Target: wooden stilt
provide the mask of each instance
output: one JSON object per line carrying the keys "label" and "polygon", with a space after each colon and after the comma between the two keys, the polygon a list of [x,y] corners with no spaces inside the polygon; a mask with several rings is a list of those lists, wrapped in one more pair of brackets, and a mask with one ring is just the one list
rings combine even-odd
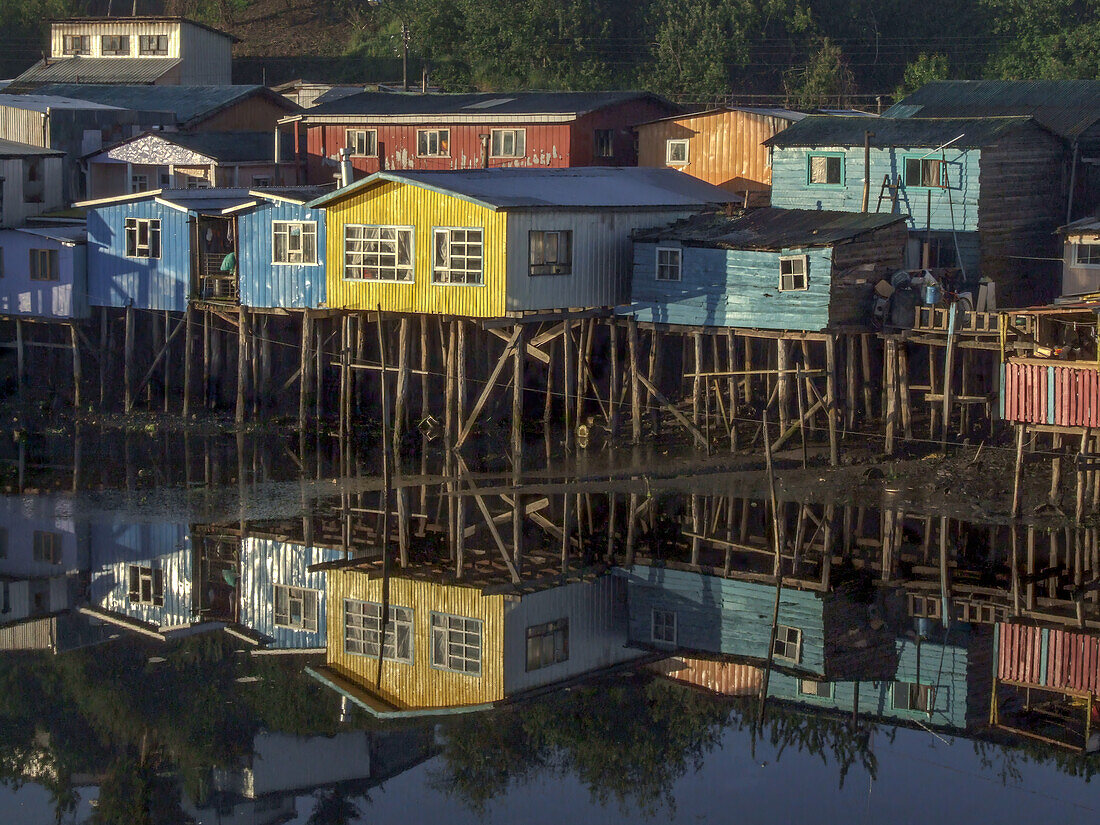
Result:
{"label": "wooden stilt", "polygon": [[205,409],[213,409],[213,402],[211,388],[211,357],[212,351],[211,328],[211,313],[207,310],[203,310],[203,356],[202,371],[203,405]]}
{"label": "wooden stilt", "polygon": [[776,339],[777,349],[778,411],[778,420],[781,432],[787,431],[790,421],[789,409],[790,401],[789,350],[789,342],[783,338]]}
{"label": "wooden stilt", "polygon": [[617,319],[613,317],[608,322],[610,375],[609,380],[609,401],[608,422],[611,438],[614,439],[618,436],[620,388],[621,383],[620,370],[620,362],[618,350],[618,326]]}
{"label": "wooden stilt", "polygon": [[298,420],[300,430],[304,431],[309,425],[309,395],[312,384],[312,349],[313,325],[312,310],[307,308],[303,312],[301,318],[302,325],[300,343],[300,362]]}
{"label": "wooden stilt", "polygon": [[1062,435],[1055,432],[1052,436],[1052,449],[1054,456],[1051,460],[1051,485],[1048,500],[1051,505],[1057,505],[1061,498],[1060,492],[1062,468],[1062,459],[1060,453],[1062,446]]}
{"label": "wooden stilt", "polygon": [[246,308],[240,307],[238,311],[238,348],[237,383],[235,413],[235,421],[239,425],[243,423],[246,415],[247,381],[249,365],[248,360],[248,320]]}
{"label": "wooden stilt", "polygon": [[874,419],[872,376],[870,350],[870,337],[867,333],[859,335],[861,349],[864,415],[865,422]]}
{"label": "wooden stilt", "polygon": [[[457,348],[455,366],[455,397],[457,426],[460,426],[466,414],[468,385],[467,374],[467,323],[459,318],[455,323],[457,328],[455,342]],[[471,326],[470,329],[476,334],[476,328]]]}
{"label": "wooden stilt", "polygon": [[[444,355],[445,371],[445,443],[448,449],[460,446],[463,440],[460,432],[464,427],[463,421],[458,420],[456,392],[457,376],[456,354],[457,346],[457,332],[456,327],[457,321],[451,321],[448,325],[446,350]],[[459,433],[457,443],[455,433]]]}
{"label": "wooden stilt", "polygon": [[134,348],[135,344],[134,313],[132,305],[128,305],[125,310],[124,369],[124,408],[127,413],[131,412],[133,406]]}
{"label": "wooden stilt", "polygon": [[72,363],[73,375],[73,402],[74,410],[79,413],[82,406],[82,388],[83,378],[81,358],[77,329],[75,324],[70,323],[69,328],[71,340]]}
{"label": "wooden stilt", "polygon": [[845,340],[846,404],[846,429],[850,431],[855,429],[857,397],[857,387],[858,383],[857,376],[857,354],[856,347],[857,337],[853,335],[846,335]]}
{"label": "wooden stilt", "polygon": [[[651,332],[649,338],[650,346],[647,356],[647,377],[652,386],[657,387],[661,386],[664,355],[661,335],[655,327]],[[655,435],[660,432],[661,422],[661,411],[656,405],[649,405],[649,417],[651,432]]]}
{"label": "wooden stilt", "polygon": [[98,364],[99,390],[99,409],[102,411],[106,409],[107,399],[107,389],[109,369],[109,338],[108,307],[100,307],[99,316],[100,325],[99,346],[100,355]]}
{"label": "wooden stilt", "polygon": [[840,413],[838,408],[836,378],[837,367],[836,358],[836,337],[830,334],[826,339],[826,399],[830,457],[830,465],[835,466],[839,465],[838,442],[838,436],[837,432]]}
{"label": "wooden stilt", "polygon": [[420,418],[422,422],[430,413],[429,375],[428,376],[429,360],[429,351],[428,316],[422,314],[419,319],[419,358],[420,380]]}
{"label": "wooden stilt", "polygon": [[[171,392],[170,365],[172,360],[170,351],[165,353],[163,361],[162,392],[163,390],[163,410],[166,414],[169,410]],[[170,331],[170,314],[166,309],[163,314],[163,338],[166,348],[171,348]]]}
{"label": "wooden stilt", "polygon": [[260,355],[260,388],[257,394],[259,398],[256,404],[264,417],[270,412],[273,403],[271,382],[273,369],[272,358],[272,331],[271,316],[265,313],[261,316]]}
{"label": "wooden stilt", "polygon": [[511,436],[513,454],[522,455],[523,427],[523,396],[524,374],[524,361],[526,350],[527,330],[525,324],[516,324],[516,331],[517,336],[513,359],[513,390],[511,424],[512,438]]}
{"label": "wooden stilt", "polygon": [[[1077,472],[1076,511],[1076,520],[1079,525],[1082,522],[1084,514],[1086,486],[1087,479],[1085,470],[1079,462]],[[1086,427],[1082,434],[1080,444],[1079,455],[1082,456],[1086,453],[1088,447],[1090,436],[1090,429]]]}
{"label": "wooden stilt", "polygon": [[[632,444],[641,444],[642,426],[641,394],[640,389],[638,348],[639,344],[638,337],[637,321],[632,316],[628,320],[628,349],[630,385]],[[651,349],[656,351],[656,331],[653,332],[654,338]]]}
{"label": "wooden stilt", "polygon": [[885,340],[883,368],[884,374],[885,408],[884,412],[885,426],[885,455],[890,456],[894,455],[895,447],[897,416],[897,401],[896,382],[897,360],[897,343],[895,339],[889,338]]}
{"label": "wooden stilt", "polygon": [[574,346],[572,334],[573,322],[566,320],[563,327],[563,385],[565,438],[566,448],[570,450],[572,446],[575,427],[573,417],[573,402],[575,361],[573,352]]}
{"label": "wooden stilt", "polygon": [[184,351],[182,399],[182,414],[185,419],[189,418],[191,414],[192,390],[192,369],[194,358],[194,329],[194,309],[189,305],[185,311]]}
{"label": "wooden stilt", "polygon": [[554,371],[556,342],[551,340],[547,345],[547,350],[550,357],[546,365],[545,376],[545,388],[543,414],[543,418],[544,432],[549,436],[549,428],[552,417],[554,386],[554,382],[556,378]]}
{"label": "wooden stilt", "polygon": [[945,451],[947,442],[948,432],[950,425],[951,405],[953,386],[953,367],[955,347],[954,322],[957,304],[951,304],[949,328],[945,350],[943,377],[942,408],[941,446]]}
{"label": "wooden stilt", "polygon": [[1016,449],[1014,479],[1012,503],[1010,517],[1014,519],[1017,518],[1020,512],[1020,489],[1023,465],[1024,427],[1022,424],[1016,424]]}
{"label": "wooden stilt", "polygon": [[702,374],[704,372],[703,337],[701,333],[696,332],[692,334],[693,352],[693,365],[694,371],[692,383],[692,421],[698,428],[701,420],[702,392],[705,384]]}
{"label": "wooden stilt", "polygon": [[912,440],[913,436],[909,370],[909,353],[907,344],[901,342],[897,349],[897,357],[896,372],[902,430],[905,439]]}

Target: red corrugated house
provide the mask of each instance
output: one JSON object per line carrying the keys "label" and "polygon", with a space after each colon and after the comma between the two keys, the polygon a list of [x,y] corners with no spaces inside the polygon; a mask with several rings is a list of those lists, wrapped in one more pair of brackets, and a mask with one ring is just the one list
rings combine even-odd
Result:
{"label": "red corrugated house", "polygon": [[363,92],[320,105],[280,121],[281,128],[295,132],[297,153],[306,157],[310,183],[329,183],[337,173],[340,150],[347,148],[357,179],[380,170],[446,170],[503,166],[634,166],[638,160],[634,125],[679,112],[677,106],[653,94],[638,92],[529,92],[413,95],[382,92]]}

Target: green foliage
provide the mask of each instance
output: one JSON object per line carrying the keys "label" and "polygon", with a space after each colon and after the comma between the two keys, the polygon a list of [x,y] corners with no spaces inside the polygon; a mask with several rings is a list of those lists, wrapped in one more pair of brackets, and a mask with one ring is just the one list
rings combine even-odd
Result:
{"label": "green foliage", "polygon": [[786,72],[784,79],[785,90],[791,105],[801,108],[811,108],[829,106],[846,106],[856,90],[854,77],[848,66],[842,49],[825,36],[811,45],[809,59],[804,65],[794,67]]}
{"label": "green foliage", "polygon": [[950,79],[949,63],[947,57],[941,54],[922,53],[906,67],[902,83],[895,92],[895,98],[901,98],[913,92],[932,81]]}
{"label": "green foliage", "polygon": [[988,71],[991,76],[1006,79],[1051,79],[1100,78],[1100,2],[1096,0],[981,0],[980,5],[990,17],[993,31],[1000,37],[1002,44],[990,61]]}

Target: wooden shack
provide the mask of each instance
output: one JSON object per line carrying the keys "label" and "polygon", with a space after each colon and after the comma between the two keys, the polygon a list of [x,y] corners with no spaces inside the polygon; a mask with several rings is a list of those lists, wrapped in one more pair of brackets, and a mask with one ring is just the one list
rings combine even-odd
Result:
{"label": "wooden shack", "polygon": [[34,145],[0,139],[0,227],[14,227],[23,225],[28,219],[65,206],[63,191],[63,152]]}
{"label": "wooden shack", "polygon": [[1059,228],[1059,233],[1063,241],[1061,296],[1064,298],[1100,294],[1100,220],[1094,217],[1088,217]]}

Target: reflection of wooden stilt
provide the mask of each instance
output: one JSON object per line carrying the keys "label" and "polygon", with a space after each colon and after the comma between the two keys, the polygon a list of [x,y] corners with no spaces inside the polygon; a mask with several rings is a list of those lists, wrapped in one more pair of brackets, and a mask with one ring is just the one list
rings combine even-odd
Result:
{"label": "reflection of wooden stilt", "polygon": [[399,322],[398,338],[397,371],[393,425],[393,440],[395,451],[399,446],[407,427],[407,412],[409,376],[409,356],[410,340],[409,320],[408,316],[402,316]]}
{"label": "reflection of wooden stilt", "polygon": [[888,457],[895,453],[895,446],[897,415],[897,399],[896,384],[897,362],[897,342],[892,337],[885,340],[883,368],[884,366],[884,373],[885,408],[884,412],[885,424],[885,453]]}

